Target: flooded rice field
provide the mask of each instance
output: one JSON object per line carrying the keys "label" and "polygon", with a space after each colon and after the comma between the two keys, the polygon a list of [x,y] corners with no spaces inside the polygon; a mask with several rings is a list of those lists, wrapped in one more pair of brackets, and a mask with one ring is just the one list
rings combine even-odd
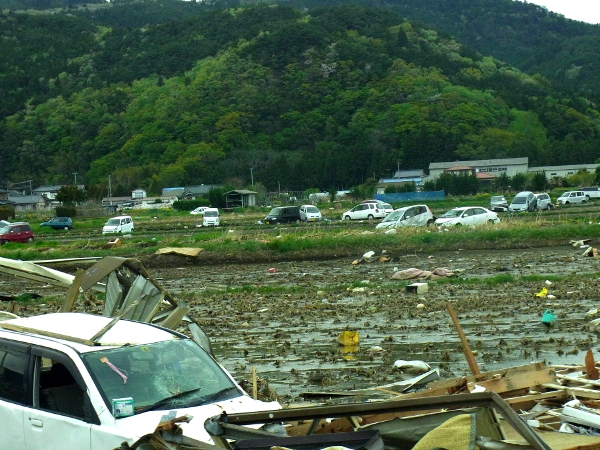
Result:
{"label": "flooded rice field", "polygon": [[[167,289],[194,304],[193,312],[210,336],[219,359],[238,379],[249,378],[252,365],[256,367],[259,377],[265,379],[283,402],[296,402],[306,398],[305,393],[332,392],[366,389],[365,397],[375,397],[382,393],[369,389],[415,376],[395,369],[395,360],[421,360],[440,369],[443,377],[455,377],[469,372],[459,338],[446,308],[447,303],[452,303],[482,371],[543,360],[550,364],[582,363],[587,349],[597,350],[598,334],[586,324],[596,316],[588,312],[600,306],[600,259],[583,257],[580,247],[570,247],[493,251],[460,251],[434,254],[386,255],[390,260],[352,265],[352,259],[246,265],[157,268],[153,273]],[[390,279],[394,272],[412,267],[424,270],[445,267],[455,272],[456,277],[440,280],[428,280],[428,292],[420,294],[406,292],[406,282]],[[359,332],[359,345],[351,347],[340,346],[336,338],[345,330]],[[553,326],[547,327],[540,322],[545,310],[552,310],[557,319]],[[548,296],[534,296],[544,288]],[[232,291],[218,291],[226,288],[239,288]]]}
{"label": "flooded rice field", "polygon": [[[446,308],[447,302],[452,304],[482,371],[545,360],[549,364],[582,363],[587,349],[598,350],[598,333],[587,324],[598,314],[590,311],[600,307],[600,259],[582,256],[583,251],[580,247],[566,246],[551,248],[491,251],[456,251],[432,254],[384,254],[386,260],[352,264],[353,258],[331,260],[221,265],[195,265],[184,257],[156,257],[148,267],[151,275],[176,298],[191,303],[192,312],[211,339],[217,359],[239,380],[250,379],[252,366],[282,403],[298,403],[318,392],[339,393],[355,390],[364,398],[384,398],[390,394],[373,388],[415,376],[394,368],[395,360],[420,360],[440,369],[442,377],[453,377],[469,373],[459,337]],[[409,268],[432,270],[442,266],[456,273],[454,277],[428,281],[428,291],[421,294],[406,291],[407,281],[392,280],[393,273]],[[32,292],[64,298],[66,290],[31,285],[22,280],[0,274],[0,293],[15,295]],[[340,346],[336,338],[345,330],[359,332],[359,343],[352,346]],[[21,311],[24,315],[56,309],[46,304],[38,307],[29,305]],[[557,320],[551,328],[541,324],[545,310],[552,310]],[[97,312],[89,302],[81,302],[79,309]],[[545,288],[548,295],[535,296]],[[355,260],[365,252],[358,251]]]}

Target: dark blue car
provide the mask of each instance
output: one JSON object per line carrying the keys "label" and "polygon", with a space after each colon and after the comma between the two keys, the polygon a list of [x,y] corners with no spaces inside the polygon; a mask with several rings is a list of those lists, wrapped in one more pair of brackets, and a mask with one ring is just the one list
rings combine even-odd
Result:
{"label": "dark blue car", "polygon": [[41,223],[40,227],[48,226],[56,230],[68,230],[72,229],[72,222],[71,218],[67,217],[55,217],[49,221]]}

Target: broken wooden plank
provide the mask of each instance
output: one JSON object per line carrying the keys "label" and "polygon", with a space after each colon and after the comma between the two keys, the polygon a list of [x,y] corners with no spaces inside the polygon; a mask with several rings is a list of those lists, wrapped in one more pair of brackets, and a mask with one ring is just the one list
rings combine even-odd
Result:
{"label": "broken wooden plank", "polygon": [[468,383],[469,390],[472,391],[478,386],[485,388],[486,391],[494,392],[501,395],[506,393],[523,389],[529,389],[547,383],[551,383],[556,381],[556,375],[553,368],[544,368],[546,369],[506,377],[502,377],[485,381],[474,382]]}
{"label": "broken wooden plank", "polygon": [[452,303],[447,303],[446,306],[452,320],[461,340],[463,346],[463,350],[468,364],[472,374],[476,375],[480,373],[480,371],[474,356],[471,350],[466,337],[459,322],[456,314],[451,304]]}
{"label": "broken wooden plank", "polygon": [[557,374],[556,376],[558,380],[563,380],[577,384],[584,385],[600,387],[600,381],[589,380],[589,379],[581,377],[582,378],[572,377],[567,375]]}
{"label": "broken wooden plank", "polygon": [[197,257],[199,253],[203,251],[203,248],[187,248],[169,247],[158,249],[155,254],[159,255],[172,254],[183,256],[193,257]]}
{"label": "broken wooden plank", "polygon": [[539,402],[543,400],[549,400],[556,399],[562,402],[568,399],[570,399],[565,392],[561,390],[562,391],[553,391],[505,398],[504,400],[511,405],[511,406],[515,411],[519,411],[523,410],[526,411],[531,409]]}
{"label": "broken wooden plank", "polygon": [[580,387],[564,386],[560,384],[554,383],[545,383],[540,386],[547,389],[561,390],[567,393],[567,395],[580,399],[584,398],[600,400],[600,391],[597,390]]}
{"label": "broken wooden plank", "polygon": [[592,350],[590,348],[586,354],[585,358],[585,362],[587,377],[590,380],[598,380],[599,376],[599,372],[595,366],[595,362]]}
{"label": "broken wooden plank", "polygon": [[528,364],[490,371],[484,372],[477,375],[470,375],[463,377],[455,378],[447,380],[441,380],[432,382],[428,385],[432,389],[438,389],[456,386],[459,381],[464,380],[467,382],[480,382],[494,378],[511,376],[513,375],[546,369],[546,366],[544,362],[536,362]]}

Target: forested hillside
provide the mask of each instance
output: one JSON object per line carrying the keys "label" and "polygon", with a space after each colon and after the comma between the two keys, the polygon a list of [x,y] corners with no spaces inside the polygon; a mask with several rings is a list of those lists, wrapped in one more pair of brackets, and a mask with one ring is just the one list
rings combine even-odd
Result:
{"label": "forested hillside", "polygon": [[[565,90],[576,91],[583,90],[598,97],[600,93],[600,26],[571,20],[538,5],[524,1],[506,0],[355,0],[360,4],[367,7],[392,10],[404,17],[453,36],[460,42],[485,55],[489,55],[506,62],[529,74],[542,74]],[[286,4],[298,7],[316,8],[346,3],[341,0],[281,0]]]}
{"label": "forested hillside", "polygon": [[[450,37],[387,10],[351,6],[320,8],[305,12],[284,6],[254,7],[199,12],[184,19],[135,28],[93,26],[89,20],[49,15],[45,20],[72,20],[81,27],[75,40],[69,24],[54,31],[54,41],[68,48],[57,60],[63,69],[44,63],[46,53],[59,51],[40,35],[38,43],[44,49],[22,67],[33,72],[30,83],[42,85],[46,91],[20,100],[40,99],[20,108],[15,100],[10,115],[0,123],[1,179],[16,181],[33,178],[38,183],[69,183],[74,172],[91,186],[105,184],[110,174],[114,193],[125,193],[140,186],[156,193],[164,186],[220,182],[234,178],[248,185],[252,167],[255,180],[272,189],[345,188],[364,182],[367,177],[389,176],[395,168],[427,168],[430,161],[529,156],[531,165],[593,162],[600,157],[599,113],[590,96],[560,93],[542,76],[529,76],[492,57],[479,54]],[[20,43],[19,34],[27,35],[27,20],[20,14],[3,15],[0,29],[5,40],[9,29]],[[63,70],[54,76],[37,74],[39,58],[47,73]],[[7,90],[10,86],[0,77],[0,87]],[[86,51],[77,48],[79,41]]]}

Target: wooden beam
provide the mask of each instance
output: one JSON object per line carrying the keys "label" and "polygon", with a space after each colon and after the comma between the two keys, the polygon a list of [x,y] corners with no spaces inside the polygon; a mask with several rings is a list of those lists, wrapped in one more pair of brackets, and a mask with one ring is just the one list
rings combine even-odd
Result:
{"label": "wooden beam", "polygon": [[587,378],[590,380],[598,380],[599,376],[599,372],[595,366],[595,362],[592,350],[590,349],[589,349],[585,357],[585,367],[586,365]]}
{"label": "wooden beam", "polygon": [[476,375],[480,373],[479,367],[471,350],[466,337],[459,322],[456,314],[451,304],[452,303],[447,303],[446,306],[452,320],[461,340],[463,346],[463,350],[468,364],[472,374]]}
{"label": "wooden beam", "polygon": [[480,386],[484,388],[488,391],[494,392],[500,394],[518,390],[532,388],[543,384],[556,382],[556,376],[554,371],[551,367],[538,371],[520,374],[508,377],[504,377],[497,379],[493,379],[485,381],[468,383],[469,389],[472,391],[476,386]]}

